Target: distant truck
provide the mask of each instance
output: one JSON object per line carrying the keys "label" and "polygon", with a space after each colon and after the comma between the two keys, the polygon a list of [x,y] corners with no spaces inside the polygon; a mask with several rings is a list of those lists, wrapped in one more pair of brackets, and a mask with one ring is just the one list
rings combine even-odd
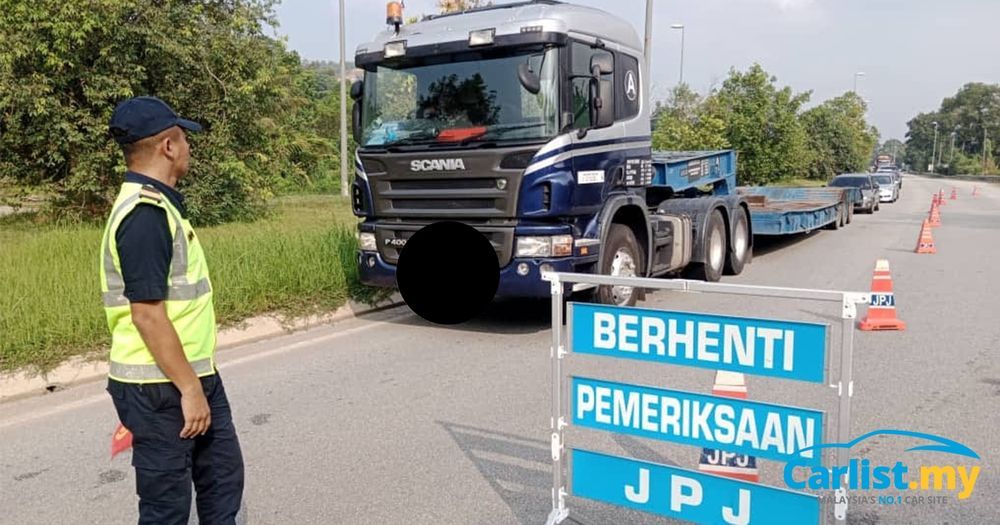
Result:
{"label": "distant truck", "polygon": [[[380,33],[357,49],[354,63],[365,72],[363,80],[352,85],[354,135],[358,146],[352,196],[354,213],[365,220],[359,224],[359,273],[364,284],[395,287],[396,264],[409,237],[428,224],[451,219],[473,226],[493,244],[501,267],[497,296],[548,297],[551,289],[541,278],[542,271],[596,273],[623,276],[661,276],[680,273],[713,282],[725,274],[740,274],[752,258],[754,235],[779,235],[843,226],[849,221],[854,197],[841,188],[737,188],[735,151],[660,152],[651,150],[649,82],[641,41],[628,22],[601,10],[545,0],[536,0],[437,16]],[[601,287],[593,292],[599,302],[632,306],[642,290],[629,287]],[[441,253],[442,263],[462,264],[462,246],[456,246],[453,253]]]}

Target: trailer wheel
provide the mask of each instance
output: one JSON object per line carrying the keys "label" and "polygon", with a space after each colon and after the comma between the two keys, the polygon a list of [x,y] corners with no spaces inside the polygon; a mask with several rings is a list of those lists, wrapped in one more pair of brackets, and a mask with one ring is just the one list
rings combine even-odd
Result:
{"label": "trailer wheel", "polygon": [[686,272],[687,277],[715,283],[720,280],[725,262],[726,248],[726,238],[723,220],[720,212],[716,209],[707,217],[705,229],[705,240],[702,245],[701,263],[692,264]]}
{"label": "trailer wheel", "polygon": [[[603,259],[601,270],[601,274],[622,277],[640,277],[644,275],[644,257],[632,230],[624,224],[611,224],[605,247],[607,255]],[[600,286],[595,294],[598,303],[621,306],[635,306],[640,292],[638,288],[626,286]]]}
{"label": "trailer wheel", "polygon": [[844,226],[845,216],[845,213],[842,205],[837,207],[838,212],[838,216],[836,220],[833,221],[826,226],[826,229],[837,230]]}
{"label": "trailer wheel", "polygon": [[739,208],[736,215],[732,230],[731,247],[728,253],[725,265],[725,272],[729,275],[739,275],[750,260],[752,256],[752,246],[750,240],[749,222],[745,210]]}
{"label": "trailer wheel", "polygon": [[852,222],[854,213],[854,204],[852,203],[847,204],[847,209],[846,224],[850,224]]}

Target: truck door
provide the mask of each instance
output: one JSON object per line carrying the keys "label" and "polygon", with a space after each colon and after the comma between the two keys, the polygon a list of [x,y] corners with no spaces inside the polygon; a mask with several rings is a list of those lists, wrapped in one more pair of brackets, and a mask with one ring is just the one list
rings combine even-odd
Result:
{"label": "truck door", "polygon": [[638,60],[631,56],[582,43],[574,42],[570,47],[571,58],[568,108],[573,112],[573,129],[585,129],[591,126],[589,108],[591,59],[597,55],[611,55],[614,66],[614,72],[603,77],[610,89],[610,93],[602,93],[603,103],[615,105],[615,123],[610,127],[590,130],[582,140],[576,133],[572,135],[574,149],[573,168],[576,179],[576,190],[574,201],[580,212],[599,210],[608,193],[624,184],[641,186],[651,174],[648,123],[643,127],[644,133],[630,137],[626,130],[637,128],[624,123],[635,120],[640,112],[641,90]]}
{"label": "truck door", "polygon": [[[610,138],[613,127],[600,130],[591,130],[581,139],[576,133],[572,134],[572,140],[574,156],[572,162],[576,183],[573,202],[579,212],[598,211],[606,195],[610,180],[619,164],[614,140]],[[591,88],[590,69],[591,59],[596,55],[614,55],[608,51],[578,42],[572,42],[570,51],[571,57],[569,92],[569,107],[573,115],[572,127],[575,131],[591,127],[590,110],[590,92]]]}

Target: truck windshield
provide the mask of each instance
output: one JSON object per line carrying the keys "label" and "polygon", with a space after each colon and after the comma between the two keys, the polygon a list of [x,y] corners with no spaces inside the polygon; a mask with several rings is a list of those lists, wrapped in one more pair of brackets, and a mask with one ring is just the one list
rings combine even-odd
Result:
{"label": "truck windshield", "polygon": [[[384,146],[402,144],[429,144],[468,143],[480,141],[525,140],[543,139],[556,136],[558,124],[558,66],[555,48],[513,49],[484,56],[480,53],[416,58],[390,61],[366,71],[362,113],[362,131],[361,146]],[[518,79],[518,67],[524,63],[539,76],[541,89],[533,95],[523,87]]]}

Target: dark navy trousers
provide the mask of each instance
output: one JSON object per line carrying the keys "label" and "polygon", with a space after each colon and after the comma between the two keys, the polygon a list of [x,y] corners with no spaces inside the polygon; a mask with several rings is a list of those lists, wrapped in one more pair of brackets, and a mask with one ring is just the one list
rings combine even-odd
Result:
{"label": "dark navy trousers", "polygon": [[220,376],[216,374],[200,378],[211,412],[211,425],[206,435],[184,440],[178,436],[184,425],[180,392],[172,383],[132,384],[109,379],[108,388],[120,420],[133,433],[133,452],[132,461],[136,474],[136,488],[139,499],[139,525],[188,525],[194,484],[198,517],[200,525],[233,525],[241,504],[244,482],[244,466],[240,447],[226,394]]}

